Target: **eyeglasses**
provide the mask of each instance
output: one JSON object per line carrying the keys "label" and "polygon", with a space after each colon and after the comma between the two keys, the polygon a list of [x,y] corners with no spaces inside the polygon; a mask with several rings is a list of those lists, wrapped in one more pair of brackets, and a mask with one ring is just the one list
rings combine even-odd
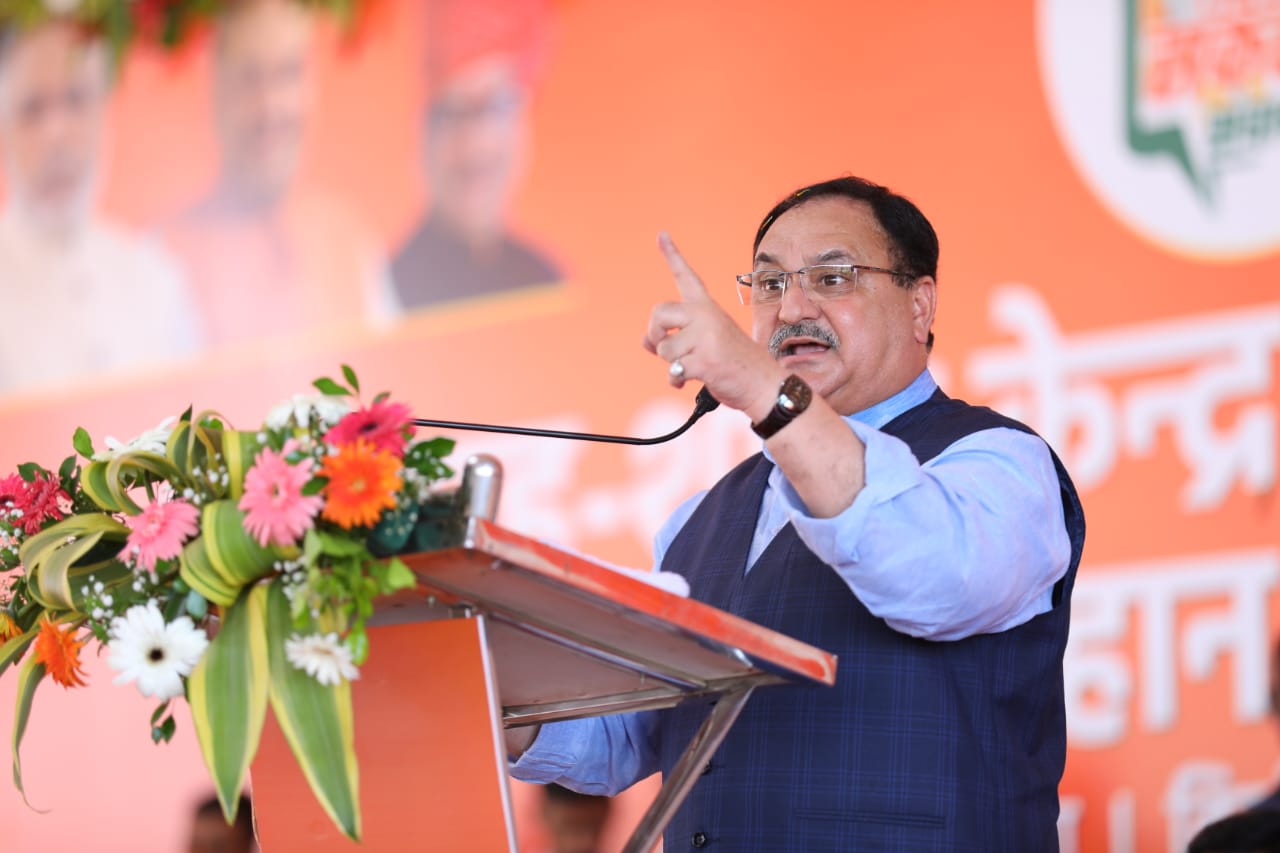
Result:
{"label": "eyeglasses", "polygon": [[848,294],[856,288],[859,271],[881,273],[904,277],[911,277],[909,273],[872,266],[856,264],[836,265],[814,265],[794,271],[770,270],[759,270],[736,276],[740,301],[744,304],[769,304],[781,301],[793,276],[798,276],[801,286],[812,299],[829,300]]}

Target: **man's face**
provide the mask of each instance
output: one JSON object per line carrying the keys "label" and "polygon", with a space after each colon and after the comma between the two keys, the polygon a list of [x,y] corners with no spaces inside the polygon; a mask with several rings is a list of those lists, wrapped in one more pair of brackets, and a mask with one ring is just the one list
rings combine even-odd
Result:
{"label": "man's face", "polygon": [[[927,364],[925,344],[933,316],[935,289],[934,280],[925,276],[908,289],[900,286],[891,275],[860,271],[854,291],[829,301],[814,301],[793,276],[781,302],[752,306],[752,338],[764,344],[777,343],[775,358],[792,372],[798,374],[840,414],[851,414],[886,399],[907,386]],[[889,240],[867,204],[841,197],[820,197],[791,208],[774,222],[756,250],[755,268],[792,271],[816,264],[860,264],[893,269]]]}
{"label": "man's face", "polygon": [[106,82],[106,64],[100,46],[84,40],[73,28],[63,25],[47,25],[20,37],[0,75],[0,139],[11,206],[28,222],[41,230],[63,232],[83,225],[91,212],[96,184]]}
{"label": "man's face", "polygon": [[312,95],[310,72],[311,22],[304,6],[291,0],[252,0],[225,21],[217,45],[215,109],[225,177],[250,200],[260,203],[272,203],[287,190],[297,171]]}
{"label": "man's face", "polygon": [[457,229],[478,242],[498,236],[503,230],[507,204],[522,169],[526,152],[526,93],[517,76],[513,58],[496,54],[476,60],[451,75],[431,101],[427,134],[427,165],[435,210]]}

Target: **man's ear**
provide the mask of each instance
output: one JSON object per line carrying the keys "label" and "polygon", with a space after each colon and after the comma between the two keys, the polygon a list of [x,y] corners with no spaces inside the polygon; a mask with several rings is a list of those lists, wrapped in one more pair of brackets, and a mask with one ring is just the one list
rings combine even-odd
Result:
{"label": "man's ear", "polygon": [[911,290],[911,306],[915,339],[922,344],[927,344],[937,307],[937,288],[935,279],[931,276],[922,276],[913,283]]}

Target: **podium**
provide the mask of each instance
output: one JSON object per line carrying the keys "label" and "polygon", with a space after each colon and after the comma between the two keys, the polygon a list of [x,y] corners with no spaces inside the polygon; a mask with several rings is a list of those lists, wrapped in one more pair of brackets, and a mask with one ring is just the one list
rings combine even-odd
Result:
{"label": "podium", "polygon": [[501,728],[672,706],[695,697],[719,697],[625,847],[626,853],[648,853],[755,689],[795,681],[832,685],[836,659],[826,652],[727,613],[501,527],[481,517],[471,517],[461,545],[403,557],[418,579],[417,588],[386,599],[369,625],[370,656],[353,691],[363,830],[359,846],[341,835],[315,801],[273,721],[269,718],[252,771],[256,818],[262,851],[517,851]]}

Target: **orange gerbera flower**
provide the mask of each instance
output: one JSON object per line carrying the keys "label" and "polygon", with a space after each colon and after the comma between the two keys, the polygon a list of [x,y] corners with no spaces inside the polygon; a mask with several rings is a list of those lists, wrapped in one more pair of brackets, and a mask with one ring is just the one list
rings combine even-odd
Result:
{"label": "orange gerbera flower", "polygon": [[383,512],[396,506],[396,492],[403,486],[399,472],[402,462],[386,451],[378,449],[364,438],[343,445],[336,454],[324,457],[319,474],[329,479],[324,491],[326,503],[321,516],[347,529],[357,526],[374,526]]}
{"label": "orange gerbera flower", "polygon": [[83,675],[79,654],[81,648],[88,642],[88,635],[78,641],[75,637],[75,629],[62,629],[46,615],[42,618],[39,631],[34,642],[34,650],[35,660],[45,666],[46,671],[55,682],[65,687],[84,686]]}

